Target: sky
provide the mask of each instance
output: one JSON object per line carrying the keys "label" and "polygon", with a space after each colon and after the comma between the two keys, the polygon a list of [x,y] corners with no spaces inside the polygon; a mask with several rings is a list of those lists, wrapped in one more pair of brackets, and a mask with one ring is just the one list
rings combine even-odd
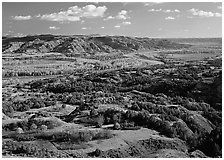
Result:
{"label": "sky", "polygon": [[122,35],[127,36],[150,37],[173,38],[210,37],[222,37],[222,6],[221,2],[168,2],[164,3],[140,2],[98,2],[46,2],[2,2],[2,35],[21,36],[39,34],[82,35],[98,34],[103,35]]}

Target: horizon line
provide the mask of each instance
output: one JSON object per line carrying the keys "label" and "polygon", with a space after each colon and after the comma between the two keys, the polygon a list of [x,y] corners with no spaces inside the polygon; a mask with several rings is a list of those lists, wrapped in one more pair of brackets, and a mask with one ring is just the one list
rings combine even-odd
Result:
{"label": "horizon line", "polygon": [[195,38],[202,38],[206,39],[211,38],[222,38],[222,36],[220,37],[158,37],[142,36],[136,36],[120,35],[113,35],[97,34],[96,33],[90,34],[54,34],[46,33],[42,33],[40,34],[30,34],[22,36],[6,35],[2,35],[2,37],[20,38],[31,36],[38,36],[45,35],[60,36],[95,36],[93,35],[98,36],[118,36],[131,37],[146,38],[154,38],[169,39],[177,39],[182,38],[186,39]]}

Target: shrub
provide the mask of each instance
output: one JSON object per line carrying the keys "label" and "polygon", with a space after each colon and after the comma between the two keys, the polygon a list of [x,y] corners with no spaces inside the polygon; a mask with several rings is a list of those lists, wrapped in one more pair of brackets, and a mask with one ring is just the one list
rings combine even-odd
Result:
{"label": "shrub", "polygon": [[92,139],[94,140],[101,139],[107,139],[112,137],[113,136],[110,130],[103,130],[101,131],[100,131],[96,134],[94,134]]}
{"label": "shrub", "polygon": [[94,152],[94,154],[97,158],[98,157],[102,154],[102,151],[101,150],[97,148]]}
{"label": "shrub", "polygon": [[18,129],[17,127],[16,133],[20,134],[25,132],[23,130],[23,129],[19,127]]}
{"label": "shrub", "polygon": [[18,127],[22,128],[24,131],[29,130],[29,125],[27,120],[23,120],[21,121],[20,121],[17,123]]}
{"label": "shrub", "polygon": [[120,124],[116,122],[114,125],[114,129],[116,130],[119,130],[121,128]]}
{"label": "shrub", "polygon": [[30,130],[36,130],[38,128],[36,124],[34,123],[30,126]]}
{"label": "shrub", "polygon": [[16,134],[13,138],[15,139],[13,140],[20,141],[31,141],[36,140],[35,136],[32,134]]}
{"label": "shrub", "polygon": [[49,128],[45,125],[41,125],[40,129],[43,131],[45,131]]}
{"label": "shrub", "polygon": [[47,140],[51,141],[56,142],[78,142],[76,143],[83,142],[87,142],[92,140],[103,139],[107,139],[112,137],[113,136],[110,130],[100,130],[97,132],[95,131],[84,130],[80,131],[66,131],[54,133],[46,132],[40,132],[36,134],[32,135],[37,139]]}
{"label": "shrub", "polygon": [[214,157],[222,156],[222,126],[220,125],[221,126],[217,127],[213,130],[211,132],[208,136],[203,139],[201,140],[203,140],[200,144],[199,149],[204,152],[207,156]]}
{"label": "shrub", "polygon": [[61,106],[63,109],[67,107],[66,106],[65,104],[61,104],[63,105]]}
{"label": "shrub", "polygon": [[93,137],[92,136],[91,132],[87,131],[81,131],[83,132],[79,132],[79,140],[82,141],[86,142],[91,141]]}
{"label": "shrub", "polygon": [[56,126],[55,122],[51,121],[45,121],[45,125],[46,125],[48,129],[53,129],[55,126],[56,128]]}
{"label": "shrub", "polygon": [[96,118],[96,127],[101,128],[104,123],[104,118],[101,114],[100,116]]}
{"label": "shrub", "polygon": [[2,112],[7,116],[12,117],[13,111],[14,113],[14,108],[12,107],[12,103],[8,102],[4,102],[3,100],[2,107]]}
{"label": "shrub", "polygon": [[37,145],[37,144],[28,143],[18,142],[10,141],[6,141],[2,143],[3,154],[7,152],[8,153],[15,154],[19,154],[21,156],[43,158],[48,158],[52,157],[59,158],[68,158],[69,156],[65,153],[59,151],[49,150],[47,148],[43,148]]}
{"label": "shrub", "polygon": [[90,114],[91,117],[93,117],[97,115],[97,111],[95,109],[91,109]]}
{"label": "shrub", "polygon": [[122,117],[121,113],[117,113],[113,115],[113,123],[119,122],[120,124],[121,120],[121,116]]}

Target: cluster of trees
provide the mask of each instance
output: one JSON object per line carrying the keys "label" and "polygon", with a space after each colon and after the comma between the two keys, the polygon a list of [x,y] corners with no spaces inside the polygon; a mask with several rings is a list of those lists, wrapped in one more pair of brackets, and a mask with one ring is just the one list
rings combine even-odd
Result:
{"label": "cluster of trees", "polygon": [[[145,69],[124,69],[119,71],[119,73],[115,71],[110,72],[106,73],[98,73],[83,75],[80,76],[80,78],[73,80],[66,78],[66,81],[58,82],[60,83],[50,82],[44,83],[40,81],[30,84],[31,88],[35,88],[40,87],[46,91],[55,93],[74,92],[84,93],[84,94],[96,91],[100,91],[108,93],[113,92],[111,93],[120,92],[128,92],[134,90],[136,90],[153,94],[159,93],[163,93],[167,95],[173,96],[196,97],[201,97],[201,95],[195,95],[195,87],[199,81],[194,79],[193,81],[186,76],[190,75],[186,71],[180,68],[175,73],[179,75],[179,79],[175,79],[171,80],[169,73],[167,76],[166,74],[161,76],[159,81],[152,77],[157,75],[155,74],[152,76],[148,76],[143,73]],[[122,79],[116,82],[116,86],[110,79],[115,79],[118,75]],[[211,94],[203,94],[205,100]],[[133,74],[128,73],[130,71],[137,71]],[[168,68],[165,66],[156,66],[162,68]],[[155,66],[150,70],[154,71],[156,68]],[[45,86],[42,85],[45,84]]]}
{"label": "cluster of trees", "polygon": [[107,111],[102,114],[97,117],[99,119],[96,119],[96,123],[103,124],[119,124],[120,129],[135,128],[133,127],[138,128],[138,126],[141,126],[157,130],[161,132],[163,134],[170,137],[179,137],[186,140],[187,136],[182,134],[186,132],[186,127],[181,124],[182,123],[177,124],[176,128],[172,127],[171,126],[168,120],[169,119],[175,120],[177,119],[173,116],[168,117],[164,115],[160,116],[152,115],[147,111],[143,110],[139,112],[129,110],[125,113],[114,110],[108,109]]}
{"label": "cluster of trees", "polygon": [[32,88],[30,89],[39,89],[44,88],[44,86],[51,83],[54,83],[59,79],[55,78],[50,78],[48,79],[42,79],[34,81],[29,82],[27,85],[28,85]]}
{"label": "cluster of trees", "polygon": [[2,111],[5,115],[10,116],[15,111],[21,111],[19,112],[27,111],[34,108],[42,108],[48,106],[55,105],[56,103],[56,101],[51,99],[48,97],[44,98],[44,99],[36,97],[32,97],[24,100],[6,101],[2,103]]}
{"label": "cluster of trees", "polygon": [[[67,92],[71,93],[75,92],[86,95],[87,93],[91,93],[91,97],[95,91],[101,91],[105,93],[127,92],[129,91],[136,90],[153,94],[159,93],[163,93],[172,97],[180,96],[172,101],[174,103],[178,103],[188,109],[193,110],[204,110],[210,108],[208,105],[204,105],[196,103],[192,103],[187,100],[180,98],[180,97],[185,97],[189,98],[193,95],[192,91],[197,83],[197,81],[190,81],[183,78],[179,80],[152,80],[150,76],[146,76],[141,72],[145,69],[135,70],[137,74],[130,74],[126,72],[130,71],[134,69],[124,69],[118,72],[120,73],[114,72],[116,71],[111,72],[91,74],[86,75],[79,78],[75,80],[66,79],[66,82],[55,83],[55,81],[41,82],[42,81],[35,82],[31,84],[31,88],[43,88],[47,91],[55,93],[63,93]],[[119,74],[122,79],[121,83],[116,84],[110,83],[109,78],[116,76]],[[142,95],[136,98],[141,101],[143,100],[148,101],[153,97],[144,95],[144,98],[140,99]],[[153,66],[152,71],[159,67],[160,68],[166,68],[166,66],[156,66],[158,67]],[[108,80],[99,82],[99,77],[107,78]],[[156,101],[161,101],[160,99]]]}
{"label": "cluster of trees", "polygon": [[[104,112],[98,113],[93,115],[97,115],[94,121],[96,126],[100,127],[104,124],[119,124],[119,129],[124,129],[128,127],[132,127],[141,126],[149,128],[154,129],[165,135],[169,137],[177,137],[187,142],[191,150],[199,149],[203,151],[206,155],[211,156],[216,156],[221,154],[221,145],[217,139],[221,139],[221,119],[220,115],[214,116],[214,112],[205,112],[208,110],[203,111],[204,114],[212,113],[209,119],[216,124],[213,130],[210,134],[203,128],[192,118],[190,113],[184,111],[179,108],[166,107],[162,105],[156,105],[152,103],[139,103],[134,104],[136,112],[132,108],[125,113],[117,110],[109,109]],[[207,146],[210,142],[216,148],[210,152]],[[199,106],[204,104],[202,102]],[[181,118],[182,122],[178,120]],[[200,110],[203,107],[199,107]]]}
{"label": "cluster of trees", "polygon": [[[147,111],[151,114],[159,114],[164,116],[165,120],[171,121],[175,120],[174,121],[178,118],[183,120],[187,125],[194,133],[196,132],[200,133],[201,132],[205,132],[196,122],[192,117],[191,119],[191,114],[182,109],[178,106],[174,105],[174,106],[167,107],[164,105],[159,105],[148,102],[146,103],[141,102],[137,102],[133,104],[131,109],[138,111],[146,110]],[[217,126],[221,123],[221,119],[220,115],[217,115],[217,111],[210,107],[209,109],[209,105],[205,103],[197,103],[198,108],[194,108],[194,110],[199,111],[203,111],[201,115],[205,115],[205,119],[206,118],[212,122],[214,122],[215,126]],[[208,106],[208,108],[203,107],[205,106]]]}
{"label": "cluster of trees", "polygon": [[[57,79],[39,80],[29,84],[32,89],[36,89],[43,92],[46,92],[48,96],[44,99],[36,98],[31,98],[23,101],[9,102],[3,102],[3,113],[9,115],[14,111],[25,111],[31,108],[39,108],[55,104],[56,101],[60,101],[65,104],[80,105],[79,110],[91,110],[89,118],[83,119],[83,123],[88,123],[100,127],[105,124],[114,124],[114,129],[122,129],[141,126],[157,130],[161,133],[169,137],[177,137],[187,142],[192,150],[199,149],[209,156],[220,156],[222,147],[220,143],[222,117],[221,110],[215,109],[213,105],[191,98],[195,96],[194,91],[195,87],[200,80],[196,75],[200,72],[192,68],[186,71],[179,67],[176,72],[178,79],[171,79],[176,76],[168,75],[171,73],[147,75],[144,73],[144,69],[122,69],[118,71],[105,72],[85,74],[81,74],[79,78],[75,79],[67,77]],[[76,133],[72,136],[69,134],[62,133],[53,137],[45,136],[44,137],[53,141],[61,141],[81,139],[83,141],[95,139],[92,133],[84,133],[77,138]],[[126,106],[127,112],[110,109],[97,113],[93,108],[99,103],[106,103],[123,104],[127,103],[131,106]],[[192,113],[185,110],[198,111],[201,115],[212,123],[213,131],[209,133],[192,118]],[[20,127],[27,131],[31,128],[36,128],[33,123],[26,124],[18,124],[16,127]],[[171,66],[165,65],[159,65],[151,67],[152,74],[155,70],[168,68]],[[211,144],[215,149],[210,151],[207,144]],[[124,99],[129,96],[131,101],[126,103]],[[160,74],[160,80],[152,78]],[[117,83],[113,83],[111,79],[117,79]],[[39,128],[41,123],[35,123]],[[108,137],[105,135],[101,136],[99,134],[98,137]],[[205,99],[211,94],[205,95]],[[8,128],[16,128],[13,125]],[[48,123],[46,125],[50,127]]]}
{"label": "cluster of trees", "polygon": [[100,83],[88,81],[81,79],[74,81],[69,81],[65,83],[54,84],[48,84],[45,88],[45,90],[51,92],[56,93],[73,92],[81,92],[86,94],[86,93],[98,91],[111,92],[116,92],[116,86],[112,85],[114,84],[106,83]]}
{"label": "cluster of trees", "polygon": [[[185,79],[181,80],[172,80],[174,81],[167,80],[163,80],[158,82],[157,80],[152,80],[150,76],[146,76],[141,74],[142,73],[136,73],[136,75],[126,74],[127,75],[122,75],[122,82],[115,85],[114,83],[110,82],[110,77],[109,79],[110,74],[108,77],[107,76],[105,81],[101,81],[99,80],[99,76],[93,76],[91,79],[90,76],[80,78],[73,81],[69,80],[65,82],[57,83],[48,83],[46,87],[45,88],[46,91],[55,92],[53,93],[75,92],[83,92],[83,93],[95,91],[112,92],[125,92],[129,91],[134,90],[142,91],[155,94],[156,93],[161,93],[175,95],[179,95],[186,96],[191,93],[191,92],[194,88],[196,84],[196,82],[194,81],[190,81]],[[102,75],[102,79],[106,76]],[[181,91],[185,90],[185,92]]]}
{"label": "cluster of trees", "polygon": [[222,126],[217,126],[219,127],[215,127],[210,133],[198,134],[194,134],[194,137],[191,138],[186,141],[189,146],[189,151],[198,150],[200,150],[208,156],[211,157],[222,157]]}
{"label": "cluster of trees", "polygon": [[198,148],[199,149],[205,153],[207,153],[205,154],[211,157],[221,157],[222,155],[222,127],[221,125],[217,127],[213,130],[211,132],[204,140]]}
{"label": "cluster of trees", "polygon": [[87,56],[84,58],[94,59],[102,61],[106,61],[110,60],[117,59],[125,58],[126,57],[120,54],[115,54],[117,55],[113,54],[111,55],[97,55]]}
{"label": "cluster of trees", "polygon": [[53,132],[43,132],[38,129],[37,130],[30,132],[18,134],[9,134],[2,137],[6,138],[10,138],[17,141],[29,141],[42,140],[46,140],[57,143],[64,142],[69,142],[78,143],[87,142],[92,140],[107,139],[113,137],[113,135],[110,130],[106,130],[106,129],[98,131],[84,130],[67,131]]}
{"label": "cluster of trees", "polygon": [[39,145],[32,143],[27,143],[11,141],[4,141],[2,145],[2,153],[3,155],[10,154],[19,154],[20,156],[29,157],[48,158],[54,157],[61,158],[67,158],[70,156],[62,152],[58,151],[55,151],[50,149],[49,150],[47,146],[43,147],[40,147]]}
{"label": "cluster of trees", "polygon": [[[19,128],[20,128],[24,131],[29,131],[44,130],[43,126],[46,126],[46,129],[52,129],[56,127],[61,126],[61,123],[56,121],[53,119],[45,120],[31,117],[27,120],[23,120],[6,124],[5,123],[2,127],[3,131],[15,131]],[[35,115],[37,118],[38,116],[45,117],[49,117],[50,115],[50,114],[46,112],[42,113],[40,112]]]}
{"label": "cluster of trees", "polygon": [[54,75],[59,75],[63,73],[63,71],[61,70],[54,70],[38,71],[33,71],[35,70],[31,71],[27,70],[28,71],[7,71],[3,72],[2,76],[3,78],[8,77],[14,77],[29,76],[39,76]]}
{"label": "cluster of trees", "polygon": [[117,104],[122,103],[122,101],[121,94],[117,93],[97,93],[97,92],[85,94],[81,92],[74,92],[70,94],[66,93],[60,94],[57,99],[59,101],[63,101],[61,102],[73,105],[81,105],[98,104],[109,104],[113,103]]}

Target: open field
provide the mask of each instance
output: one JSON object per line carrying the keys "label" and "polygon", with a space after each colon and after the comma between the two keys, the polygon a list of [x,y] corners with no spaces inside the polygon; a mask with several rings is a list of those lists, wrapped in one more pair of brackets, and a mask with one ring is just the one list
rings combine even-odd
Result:
{"label": "open field", "polygon": [[208,58],[213,58],[218,57],[221,55],[219,54],[211,54],[207,53],[197,54],[191,53],[193,54],[168,54],[168,57],[174,59],[186,61],[202,60]]}
{"label": "open field", "polygon": [[[61,158],[85,158],[100,157],[113,158],[142,157],[146,158],[171,157],[196,157],[220,157],[222,150],[221,146],[222,126],[222,66],[221,39],[158,39],[154,40],[150,39],[113,36],[86,37],[79,36],[65,37],[56,36],[57,40],[65,41],[69,39],[72,43],[61,43],[66,46],[57,46],[53,49],[47,47],[49,43],[55,44],[53,35],[41,35],[37,42],[36,37],[14,38],[4,39],[3,43],[2,66],[3,77],[2,82],[2,96],[3,101],[2,108],[2,151],[3,157],[33,157],[44,158],[48,157]],[[41,47],[31,51],[32,45],[40,44],[46,47],[44,52]],[[83,44],[78,44],[81,39]],[[85,48],[80,47],[85,44]]]}

